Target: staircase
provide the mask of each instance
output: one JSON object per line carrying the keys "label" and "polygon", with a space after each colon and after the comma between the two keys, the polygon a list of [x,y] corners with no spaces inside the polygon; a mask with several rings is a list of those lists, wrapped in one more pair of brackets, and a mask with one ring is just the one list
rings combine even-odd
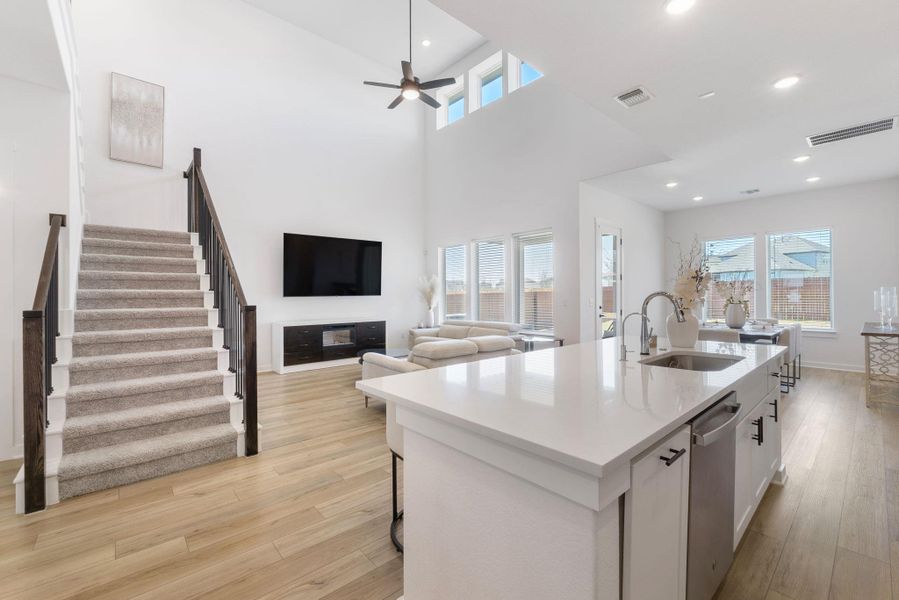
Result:
{"label": "staircase", "polygon": [[197,234],[95,225],[85,225],[65,403],[65,420],[62,429],[62,454],[57,473],[60,499],[156,477],[243,454],[241,399],[235,397],[234,375],[229,370],[228,351],[223,349],[222,333],[209,284],[199,247],[193,244]]}

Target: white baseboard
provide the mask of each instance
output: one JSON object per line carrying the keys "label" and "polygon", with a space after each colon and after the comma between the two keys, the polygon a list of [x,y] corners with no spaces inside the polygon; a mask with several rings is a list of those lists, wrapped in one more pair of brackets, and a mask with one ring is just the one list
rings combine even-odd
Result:
{"label": "white baseboard", "polygon": [[846,364],[836,363],[815,362],[803,361],[802,363],[802,367],[842,371],[864,373],[865,369],[863,365]]}
{"label": "white baseboard", "polygon": [[349,358],[327,361],[288,366],[283,367],[281,370],[274,370],[279,374],[283,374],[306,371],[324,369],[333,367],[350,365],[359,363],[359,357],[352,357]]}

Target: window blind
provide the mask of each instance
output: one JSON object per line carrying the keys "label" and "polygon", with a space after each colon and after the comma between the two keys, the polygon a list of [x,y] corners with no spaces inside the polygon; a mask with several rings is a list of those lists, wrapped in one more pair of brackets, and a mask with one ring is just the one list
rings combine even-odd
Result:
{"label": "window blind", "polygon": [[[705,304],[705,320],[715,322],[724,322],[725,302],[730,294],[744,290],[744,298],[748,303],[750,314],[754,314],[754,292],[747,289],[751,286],[754,291],[755,278],[755,239],[751,237],[744,237],[706,241],[704,245],[704,252],[712,279],[712,283],[709,287]],[[729,285],[724,289],[719,289],[718,281]]]}
{"label": "window blind", "polygon": [[833,327],[832,301],[832,254],[831,231],[827,229],[768,235],[768,258],[769,310],[770,316],[784,322],[799,322],[804,328],[817,329],[829,329]]}
{"label": "window blind", "polygon": [[467,315],[466,276],[466,249],[465,245],[445,247],[443,255],[444,261],[443,269],[444,279],[443,283],[444,295],[444,310],[446,319],[464,319]]}
{"label": "window blind", "polygon": [[529,329],[551,332],[553,328],[553,288],[554,284],[553,263],[553,237],[551,231],[517,236],[518,248],[518,322]]}
{"label": "window blind", "polygon": [[478,284],[478,318],[482,320],[490,320],[501,321],[505,320],[505,246],[503,241],[480,241],[475,244]]}

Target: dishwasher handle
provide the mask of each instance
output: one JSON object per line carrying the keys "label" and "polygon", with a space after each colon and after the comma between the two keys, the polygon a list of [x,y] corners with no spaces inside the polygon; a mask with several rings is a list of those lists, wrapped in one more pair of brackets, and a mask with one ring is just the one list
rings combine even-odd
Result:
{"label": "dishwasher handle", "polygon": [[700,433],[693,431],[693,443],[698,446],[710,446],[726,435],[728,431],[735,426],[741,405],[737,402],[732,404],[725,404],[722,408],[732,413],[732,417],[719,426],[712,430]]}

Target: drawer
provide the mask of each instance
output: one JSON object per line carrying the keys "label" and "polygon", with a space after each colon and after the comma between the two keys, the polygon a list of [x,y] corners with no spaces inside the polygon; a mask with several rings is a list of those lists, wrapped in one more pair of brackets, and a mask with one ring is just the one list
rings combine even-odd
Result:
{"label": "drawer", "polygon": [[343,347],[332,347],[324,348],[321,353],[322,360],[333,360],[356,357],[358,353],[356,346],[345,346]]}
{"label": "drawer", "polygon": [[311,363],[322,361],[322,353],[319,351],[315,352],[284,352],[284,365],[287,366]]}
{"label": "drawer", "polygon": [[380,321],[382,322],[364,322],[356,324],[356,331],[357,339],[375,336],[379,336],[383,340],[386,330],[386,322]]}
{"label": "drawer", "polygon": [[307,349],[321,348],[322,342],[322,326],[293,326],[284,329],[284,348],[286,352],[295,352]]}

